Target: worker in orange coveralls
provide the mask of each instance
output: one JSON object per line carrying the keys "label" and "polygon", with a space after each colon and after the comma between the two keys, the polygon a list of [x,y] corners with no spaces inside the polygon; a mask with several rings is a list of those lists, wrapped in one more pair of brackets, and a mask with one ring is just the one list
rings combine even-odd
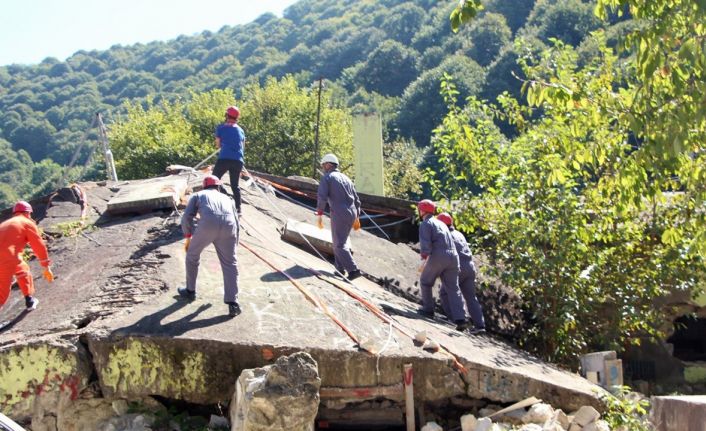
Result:
{"label": "worker in orange coveralls", "polygon": [[31,217],[32,209],[30,203],[20,201],[15,204],[12,217],[0,224],[0,308],[4,305],[10,294],[13,276],[15,277],[24,296],[27,310],[35,310],[38,304],[38,300],[32,296],[35,290],[32,276],[29,266],[22,258],[22,254],[26,245],[29,244],[40,263],[44,268],[43,276],[49,282],[53,282],[54,276],[50,268],[50,263],[46,246],[40,235],[37,225]]}

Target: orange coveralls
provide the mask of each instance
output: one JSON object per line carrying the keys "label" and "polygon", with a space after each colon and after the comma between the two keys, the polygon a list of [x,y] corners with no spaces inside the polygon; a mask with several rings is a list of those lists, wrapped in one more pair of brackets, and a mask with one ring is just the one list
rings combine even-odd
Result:
{"label": "orange coveralls", "polygon": [[21,257],[25,247],[28,243],[42,266],[46,268],[50,265],[47,249],[36,224],[32,219],[21,214],[17,214],[0,224],[0,306],[4,305],[10,294],[13,276],[15,277],[24,296],[33,295],[35,289],[29,266]]}

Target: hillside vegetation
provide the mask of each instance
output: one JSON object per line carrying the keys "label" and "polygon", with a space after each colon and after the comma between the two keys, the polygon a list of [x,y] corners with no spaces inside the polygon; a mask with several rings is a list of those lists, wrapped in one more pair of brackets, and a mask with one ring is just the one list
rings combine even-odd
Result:
{"label": "hillside vegetation", "polygon": [[[50,190],[59,179],[103,177],[101,163],[86,163],[95,140],[87,131],[96,111],[105,112],[121,177],[132,178],[157,175],[167,163],[194,164],[213,150],[211,131],[229,103],[243,107],[242,123],[249,137],[245,165],[278,174],[312,175],[318,78],[324,78],[323,113],[320,126],[322,150],[351,158],[351,113],[374,110],[383,114],[388,191],[391,195],[417,197],[423,171],[425,191],[455,215],[457,225],[469,234],[475,250],[482,250],[491,260],[484,268],[522,296],[531,328],[517,341],[542,357],[571,366],[583,351],[610,348],[617,350],[671,333],[673,318],[689,311],[656,306],[669,293],[702,295],[705,287],[706,221],[706,2],[686,0],[562,0],[366,1],[302,0],[286,10],[283,18],[265,14],[252,23],[170,41],[76,53],[64,63],[50,58],[37,65],[0,67],[0,127],[3,158],[0,167],[0,199],[4,203]],[[62,169],[75,160],[76,168]]]}
{"label": "hillside vegetation", "polygon": [[[539,51],[554,37],[577,46],[589,32],[603,25],[593,14],[591,3],[578,0],[488,0],[483,13],[472,23],[454,35],[449,24],[449,16],[457,2],[383,0],[377,1],[303,0],[288,8],[281,19],[269,13],[246,25],[227,26],[214,33],[207,31],[195,36],[181,36],[172,41],[124,46],[116,45],[105,51],[79,51],[63,62],[49,57],[37,65],[12,65],[0,67],[0,150],[5,156],[0,164],[0,203],[4,206],[18,198],[44,194],[62,178],[62,166],[85,164],[96,141],[94,133],[87,133],[96,112],[102,112],[109,127],[129,110],[124,103],[139,104],[184,101],[196,93],[224,88],[240,99],[248,84],[265,85],[268,77],[280,78],[291,74],[303,89],[314,90],[317,78],[323,78],[332,103],[345,109],[382,112],[389,141],[414,141],[418,147],[428,147],[432,129],[439,124],[446,110],[438,88],[443,72],[453,75],[462,97],[473,94],[492,99],[505,90],[519,96],[521,82],[512,75],[522,73],[515,60],[529,49]],[[77,168],[65,173],[65,180],[103,175],[100,165],[93,165],[86,171]],[[512,42],[521,36],[525,42],[519,47]]]}

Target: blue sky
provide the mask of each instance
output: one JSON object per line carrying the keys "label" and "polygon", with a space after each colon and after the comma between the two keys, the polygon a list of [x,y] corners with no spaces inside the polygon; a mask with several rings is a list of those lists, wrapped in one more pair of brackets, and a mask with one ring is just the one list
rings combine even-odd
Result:
{"label": "blue sky", "polygon": [[27,64],[37,64],[47,57],[55,57],[62,61],[79,50],[104,50],[113,45],[130,45],[138,42],[165,41],[173,39],[180,35],[192,35],[206,30],[217,31],[225,25],[235,25],[251,22],[266,11],[281,16],[284,9],[297,0],[114,0],[3,0],[0,4],[0,66],[14,63]]}

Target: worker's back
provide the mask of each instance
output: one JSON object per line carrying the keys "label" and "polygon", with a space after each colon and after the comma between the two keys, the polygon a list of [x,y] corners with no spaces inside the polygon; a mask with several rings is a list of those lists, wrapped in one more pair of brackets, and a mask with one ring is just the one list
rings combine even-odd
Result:
{"label": "worker's back", "polygon": [[5,221],[0,224],[0,261],[3,265],[18,264],[22,261],[20,256],[30,240],[28,235],[28,231],[33,232],[37,232],[37,228],[35,222],[29,218],[20,215],[16,215]]}

